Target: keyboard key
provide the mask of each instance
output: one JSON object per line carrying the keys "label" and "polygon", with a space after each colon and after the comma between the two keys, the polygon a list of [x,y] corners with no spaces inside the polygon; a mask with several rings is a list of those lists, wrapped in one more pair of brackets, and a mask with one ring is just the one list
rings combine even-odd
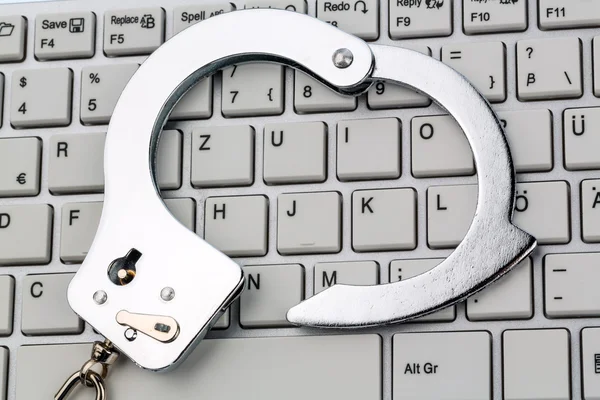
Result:
{"label": "keyboard key", "polygon": [[204,5],[197,4],[195,5],[187,5],[175,8],[173,12],[174,34],[178,33],[192,25],[213,16],[218,15],[235,10],[235,4],[222,1],[221,2],[212,4]]}
{"label": "keyboard key", "polygon": [[341,251],[341,218],[342,212],[341,195],[336,192],[321,192],[319,193],[306,193],[282,194],[278,196],[278,215],[277,248],[280,254],[302,254],[325,253],[335,253]]}
{"label": "keyboard key", "polygon": [[594,72],[593,71],[594,76],[593,78],[594,84],[594,92],[597,97],[600,97],[600,36],[596,36],[593,41],[593,56],[594,62],[593,60]]}
{"label": "keyboard key", "polygon": [[0,75],[0,128],[2,127],[3,115],[4,97],[4,80],[5,82],[4,76],[1,72]]}
{"label": "keyboard key", "polygon": [[379,284],[379,265],[374,261],[357,261],[355,262],[338,262],[316,263],[314,270],[314,294],[317,294],[326,289],[336,284],[363,285],[374,285]]}
{"label": "keyboard key", "polygon": [[467,299],[467,316],[469,320],[476,321],[519,319],[527,319],[533,317],[533,300],[532,263],[530,257],[517,265],[512,271],[490,286]]}
{"label": "keyboard key", "polygon": [[50,274],[48,275],[27,275],[23,281],[23,297],[21,329],[24,334],[29,336],[59,334],[77,334],[83,332],[84,323],[71,309],[67,300],[67,288],[74,274]]}
{"label": "keyboard key", "polygon": [[161,8],[156,7],[152,8],[147,8],[107,11],[104,16],[104,51],[107,56],[144,55],[149,54],[164,42],[165,26],[165,11]]}
{"label": "keyboard key", "polygon": [[395,118],[386,118],[384,119],[372,119],[340,121],[337,126],[337,176],[341,181],[375,179],[393,179],[401,176],[401,122]]}
{"label": "keyboard key", "polygon": [[509,400],[570,400],[570,363],[569,332],[565,329],[546,329],[542,330],[511,330],[503,332],[503,367],[504,399]]}
{"label": "keyboard key", "polygon": [[50,262],[52,237],[53,208],[46,204],[0,206],[0,265],[25,265],[46,264]]}
{"label": "keyboard key", "polygon": [[317,0],[317,18],[330,24],[346,32],[354,35],[366,40],[376,40],[379,36],[379,0],[362,0],[357,2],[353,2],[344,0],[340,1],[333,1]]}
{"label": "keyboard key", "polygon": [[101,192],[104,186],[104,178],[103,169],[105,133],[87,133],[75,135],[69,134],[53,135],[50,139],[50,144],[48,178],[48,188],[54,194],[88,193]]}
{"label": "keyboard key", "polygon": [[463,5],[464,33],[469,34],[489,33],[498,32],[510,32],[523,31],[527,29],[527,2],[523,1],[481,1],[463,0]]}
{"label": "keyboard key", "polygon": [[600,316],[600,307],[597,294],[596,283],[600,276],[597,266],[600,259],[600,253],[583,253],[579,254],[555,254],[547,255],[544,260],[545,294],[545,311],[547,316],[551,318],[586,317],[595,317]]}
{"label": "keyboard key", "polygon": [[[435,267],[444,260],[442,259],[409,259],[405,260],[395,260],[390,263],[390,282],[395,282],[412,278],[428,271]],[[411,322],[438,322],[453,321],[456,317],[456,306],[451,306],[431,314],[416,319]]]}
{"label": "keyboard key", "polygon": [[583,94],[581,64],[581,41],[575,37],[567,37],[563,38],[535,39],[517,41],[518,98],[523,101],[569,98],[577,98]]}
{"label": "keyboard key", "polygon": [[251,185],[254,180],[254,129],[249,126],[239,126],[194,128],[192,132],[192,162],[191,181],[193,186],[198,187],[231,186]]}
{"label": "keyboard key", "polygon": [[252,9],[257,8],[268,8],[281,9],[291,11],[307,14],[307,4],[305,0],[289,0],[285,1],[277,0],[248,0],[244,6],[244,8]]}
{"label": "keyboard key", "polygon": [[[110,393],[116,398],[128,397],[135,381],[135,397],[141,399],[173,399],[186,400],[212,398],[223,400],[237,400],[248,396],[248,389],[252,388],[254,398],[264,400],[303,400],[315,397],[315,389],[320,399],[371,400],[382,400],[382,360],[381,337],[375,334],[343,335],[225,339],[211,339],[202,341],[186,362],[189,370],[180,369],[171,373],[150,375],[132,363],[124,360],[119,363],[119,372],[111,375]],[[18,348],[15,378],[16,394],[18,399],[51,399],[56,392],[58,384],[80,367],[83,360],[89,359],[90,343],[67,345],[22,346]],[[33,371],[44,371],[33,385],[31,378]],[[236,384],[226,384],[233,377],[238,377]],[[298,382],[311,382],[299,386]]]}
{"label": "keyboard key", "polygon": [[506,48],[503,42],[479,42],[475,43],[450,44],[443,46],[441,53],[442,61],[469,79],[476,88],[491,102],[502,102],[506,100]]}
{"label": "keyboard key", "polygon": [[401,189],[365,190],[352,192],[352,247],[356,251],[410,250],[416,248],[417,242],[417,199],[417,193],[413,188]]}
{"label": "keyboard key", "polygon": [[600,107],[593,107],[591,108],[582,108],[568,109],[564,111],[563,117],[565,156],[565,167],[570,170],[600,169],[600,155],[597,150],[600,145]]}
{"label": "keyboard key", "polygon": [[427,237],[428,243],[431,248],[445,248],[457,246],[461,242],[471,223],[477,203],[477,185],[456,185],[454,186],[442,186],[430,187],[427,191]]}
{"label": "keyboard key", "polygon": [[[431,99],[424,95],[418,93],[411,89],[397,85],[381,82],[377,82],[367,91],[367,100],[369,108],[374,109],[389,109],[409,107],[425,107],[431,105]],[[431,48],[421,45],[413,46],[409,46],[402,43],[402,47],[417,51],[426,55],[431,56]]]}
{"label": "keyboard key", "polygon": [[48,127],[69,125],[71,121],[72,90],[73,72],[68,68],[53,68],[51,69],[23,70],[15,71],[12,77],[11,118],[11,124],[16,128]]}
{"label": "keyboard key", "polygon": [[[517,199],[513,221],[519,227],[534,236],[540,244],[562,244],[570,242],[570,202],[569,185],[563,181],[539,182],[520,183],[516,184]],[[551,214],[552,218],[548,218]]]}
{"label": "keyboard key", "polygon": [[230,67],[223,70],[222,95],[222,112],[225,117],[234,117],[268,115],[278,115],[284,112],[284,67],[280,65],[261,63],[256,63]]}
{"label": "keyboard key", "polygon": [[390,28],[390,38],[395,39],[440,36],[447,36],[451,35],[453,30],[452,19],[453,0],[389,0]]}
{"label": "keyboard key", "polygon": [[7,380],[8,376],[8,370],[9,362],[8,364],[9,356],[9,350],[4,347],[0,347],[0,400],[6,400],[8,384]]}
{"label": "keyboard key", "polygon": [[302,123],[285,123],[264,125],[264,179],[267,184],[322,182],[326,179],[327,175],[326,153],[327,149],[327,126],[322,122],[306,122]]}
{"label": "keyboard key", "polygon": [[178,198],[176,199],[164,199],[165,204],[173,216],[181,223],[191,231],[195,231],[196,219],[196,203],[194,199],[188,198]]}
{"label": "keyboard key", "polygon": [[95,52],[95,45],[96,17],[94,13],[90,12],[75,12],[73,13],[49,14],[38,15],[36,18],[35,49],[35,55],[38,60],[47,60],[80,58],[91,58]]}
{"label": "keyboard key", "polygon": [[[88,133],[84,134],[64,134],[52,136],[50,140],[48,183],[49,190],[54,194],[94,193],[103,191],[104,185],[104,153],[105,133]],[[157,155],[157,167],[156,172],[160,189],[171,189],[178,188],[181,184],[181,134],[174,130],[169,130],[162,133]]]}
{"label": "keyboard key", "polygon": [[441,176],[448,176],[471,175],[475,173],[475,166],[469,143],[462,130],[451,116],[414,117],[411,122],[412,166],[412,172],[415,177],[419,178]]}
{"label": "keyboard key", "polygon": [[[490,400],[492,388],[491,375],[491,338],[489,332],[455,332],[439,333],[403,333],[394,335],[392,346],[393,351],[392,378],[393,400],[407,399],[407,393],[411,399],[434,400]],[[469,377],[466,385],[464,377]]]}
{"label": "keyboard key", "polygon": [[65,263],[79,263],[83,262],[94,239],[101,216],[103,204],[102,202],[88,202],[86,203],[70,203],[64,204],[62,208],[60,250],[60,258]]}
{"label": "keyboard key", "polygon": [[592,0],[573,0],[566,2],[562,0],[539,0],[539,27],[543,30],[591,27],[600,27],[600,4]]}
{"label": "keyboard key", "polygon": [[538,110],[527,110],[496,112],[504,127],[506,136],[511,150],[511,154],[515,168],[517,173],[530,172],[542,172],[551,170],[553,166],[553,134],[552,115],[550,111],[546,109]]}
{"label": "keyboard key", "polygon": [[304,299],[304,268],[300,264],[272,265],[248,266],[242,267],[246,278],[245,289],[242,293],[240,300],[240,323],[244,328],[277,327],[291,326],[286,317],[287,311]]}
{"label": "keyboard key", "polygon": [[25,57],[27,22],[26,18],[22,16],[3,16],[0,22],[0,62],[9,62],[22,61]]}
{"label": "keyboard key", "polygon": [[[0,277],[0,336],[11,336],[13,329],[14,296],[15,279],[12,276],[4,275]],[[0,399],[2,395],[2,384],[0,384]]]}
{"label": "keyboard key", "polygon": [[581,219],[583,241],[592,243],[596,242],[600,242],[600,180],[596,180],[584,180],[581,184],[581,206],[582,214]]}
{"label": "keyboard key", "polygon": [[175,107],[170,116],[170,119],[175,120],[201,119],[210,118],[212,114],[213,100],[212,94],[213,92],[213,77],[211,76],[200,81],[193,88],[188,91]]}
{"label": "keyboard key", "polygon": [[140,66],[137,64],[122,64],[120,65],[110,65],[86,67],[82,69],[81,78],[81,89],[80,118],[83,124],[108,124],[118,100],[127,83]]}
{"label": "keyboard key", "polygon": [[294,71],[295,80],[294,81],[294,103],[295,111],[300,114],[305,113],[331,112],[340,111],[352,111],[356,109],[357,105],[357,98],[353,96],[344,96],[337,93],[303,73],[298,71]]}
{"label": "keyboard key", "polygon": [[39,194],[40,190],[40,175],[42,142],[39,138],[32,137],[20,138],[0,139],[0,197],[25,196],[35,196]]}
{"label": "keyboard key", "polygon": [[583,398],[586,400],[595,400],[600,398],[600,328],[586,328],[582,330],[581,339],[582,342],[581,347],[581,366],[583,378]]}
{"label": "keyboard key", "polygon": [[264,256],[267,252],[267,241],[269,202],[266,196],[258,195],[256,196],[222,197],[209,197],[206,201],[204,218],[205,222],[205,240],[228,256]]}

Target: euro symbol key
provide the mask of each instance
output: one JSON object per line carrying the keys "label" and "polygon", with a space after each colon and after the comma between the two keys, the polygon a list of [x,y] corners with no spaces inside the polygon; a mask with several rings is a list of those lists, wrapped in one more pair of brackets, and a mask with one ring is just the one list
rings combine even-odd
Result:
{"label": "euro symbol key", "polygon": [[21,173],[17,176],[16,180],[18,183],[22,185],[26,183],[26,173]]}

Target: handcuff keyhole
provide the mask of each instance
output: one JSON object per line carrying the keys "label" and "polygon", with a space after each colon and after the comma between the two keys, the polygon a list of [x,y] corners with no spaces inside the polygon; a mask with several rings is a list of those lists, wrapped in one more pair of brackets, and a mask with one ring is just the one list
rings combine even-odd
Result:
{"label": "handcuff keyhole", "polygon": [[124,286],[130,283],[136,277],[136,264],[143,254],[133,247],[125,256],[115,259],[110,265],[107,272],[109,278],[115,285]]}

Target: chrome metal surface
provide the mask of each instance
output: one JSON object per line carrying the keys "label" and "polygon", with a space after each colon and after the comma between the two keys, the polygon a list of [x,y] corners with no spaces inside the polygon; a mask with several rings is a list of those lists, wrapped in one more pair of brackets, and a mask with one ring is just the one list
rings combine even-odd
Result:
{"label": "chrome metal surface", "polygon": [[[158,139],[167,118],[176,103],[195,83],[226,66],[251,61],[279,62],[305,71],[342,93],[361,93],[369,86],[362,83],[372,70],[373,57],[366,43],[327,24],[304,15],[279,10],[248,10],[215,17],[189,28],[174,37],[153,53],[132,78],[123,92],[113,113],[107,135],[105,151],[105,195],[103,212],[95,240],[83,264],[69,286],[68,297],[72,309],[141,367],[153,370],[167,369],[182,361],[204,336],[242,289],[243,279],[240,267],[175,220],[163,204],[155,182],[154,172]],[[122,309],[136,314],[167,315],[178,322],[178,337],[166,344],[147,335],[138,335],[133,342],[124,335],[127,328],[114,319]],[[107,276],[107,269],[113,262],[134,251],[141,253],[135,260],[135,277],[124,286],[114,284]],[[355,57],[353,64],[341,70],[332,63],[332,55],[339,48],[348,49]],[[156,295],[166,284],[177,292],[177,298],[169,302],[163,301]],[[93,293],[104,289],[109,300],[100,307],[93,301]],[[235,41],[226,40],[198,49],[206,37],[217,38],[237,37]],[[245,35],[237,35],[240,30],[248,31]]]}
{"label": "chrome metal surface", "polygon": [[413,51],[394,47],[375,45],[371,46],[375,58],[375,68],[371,78],[408,86],[427,95],[451,114],[461,127],[468,139],[473,152],[478,173],[478,203],[474,218],[464,239],[452,254],[437,267],[411,279],[383,285],[365,286],[336,285],[297,305],[288,312],[288,320],[296,324],[320,327],[357,327],[383,325],[408,320],[428,314],[464,299],[502,276],[533,251],[536,244],[535,238],[511,224],[515,199],[515,174],[509,149],[500,122],[488,103],[466,78],[440,62]]}

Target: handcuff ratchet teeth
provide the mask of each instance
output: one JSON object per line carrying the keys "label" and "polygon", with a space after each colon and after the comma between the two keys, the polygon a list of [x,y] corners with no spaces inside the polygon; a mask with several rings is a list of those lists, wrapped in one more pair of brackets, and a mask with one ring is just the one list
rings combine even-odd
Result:
{"label": "handcuff ratchet teeth", "polygon": [[[478,291],[507,272],[530,253],[536,245],[535,239],[511,223],[515,197],[515,175],[509,150],[500,122],[487,102],[463,76],[433,58],[397,47],[372,45],[316,19],[294,12],[274,10],[243,10],[216,16],[188,28],[165,43],[144,62],[123,91],[111,118],[105,146],[105,192],[103,212],[95,240],[85,260],[69,286],[68,299],[73,310],[138,365],[149,370],[168,370],[184,360],[243,289],[243,273],[238,265],[178,222],[164,206],[155,178],[156,150],[160,134],[171,111],[182,96],[199,81],[226,67],[249,62],[274,62],[298,69],[342,94],[357,95],[366,91],[373,82],[382,81],[407,86],[430,97],[456,119],[469,140],[478,172],[478,202],[474,218],[464,239],[447,259],[430,271],[409,280],[373,286],[336,285],[292,308],[287,316],[292,323],[305,326],[350,328],[390,324],[419,317],[455,303]],[[96,375],[87,375],[86,385],[95,384]]]}

